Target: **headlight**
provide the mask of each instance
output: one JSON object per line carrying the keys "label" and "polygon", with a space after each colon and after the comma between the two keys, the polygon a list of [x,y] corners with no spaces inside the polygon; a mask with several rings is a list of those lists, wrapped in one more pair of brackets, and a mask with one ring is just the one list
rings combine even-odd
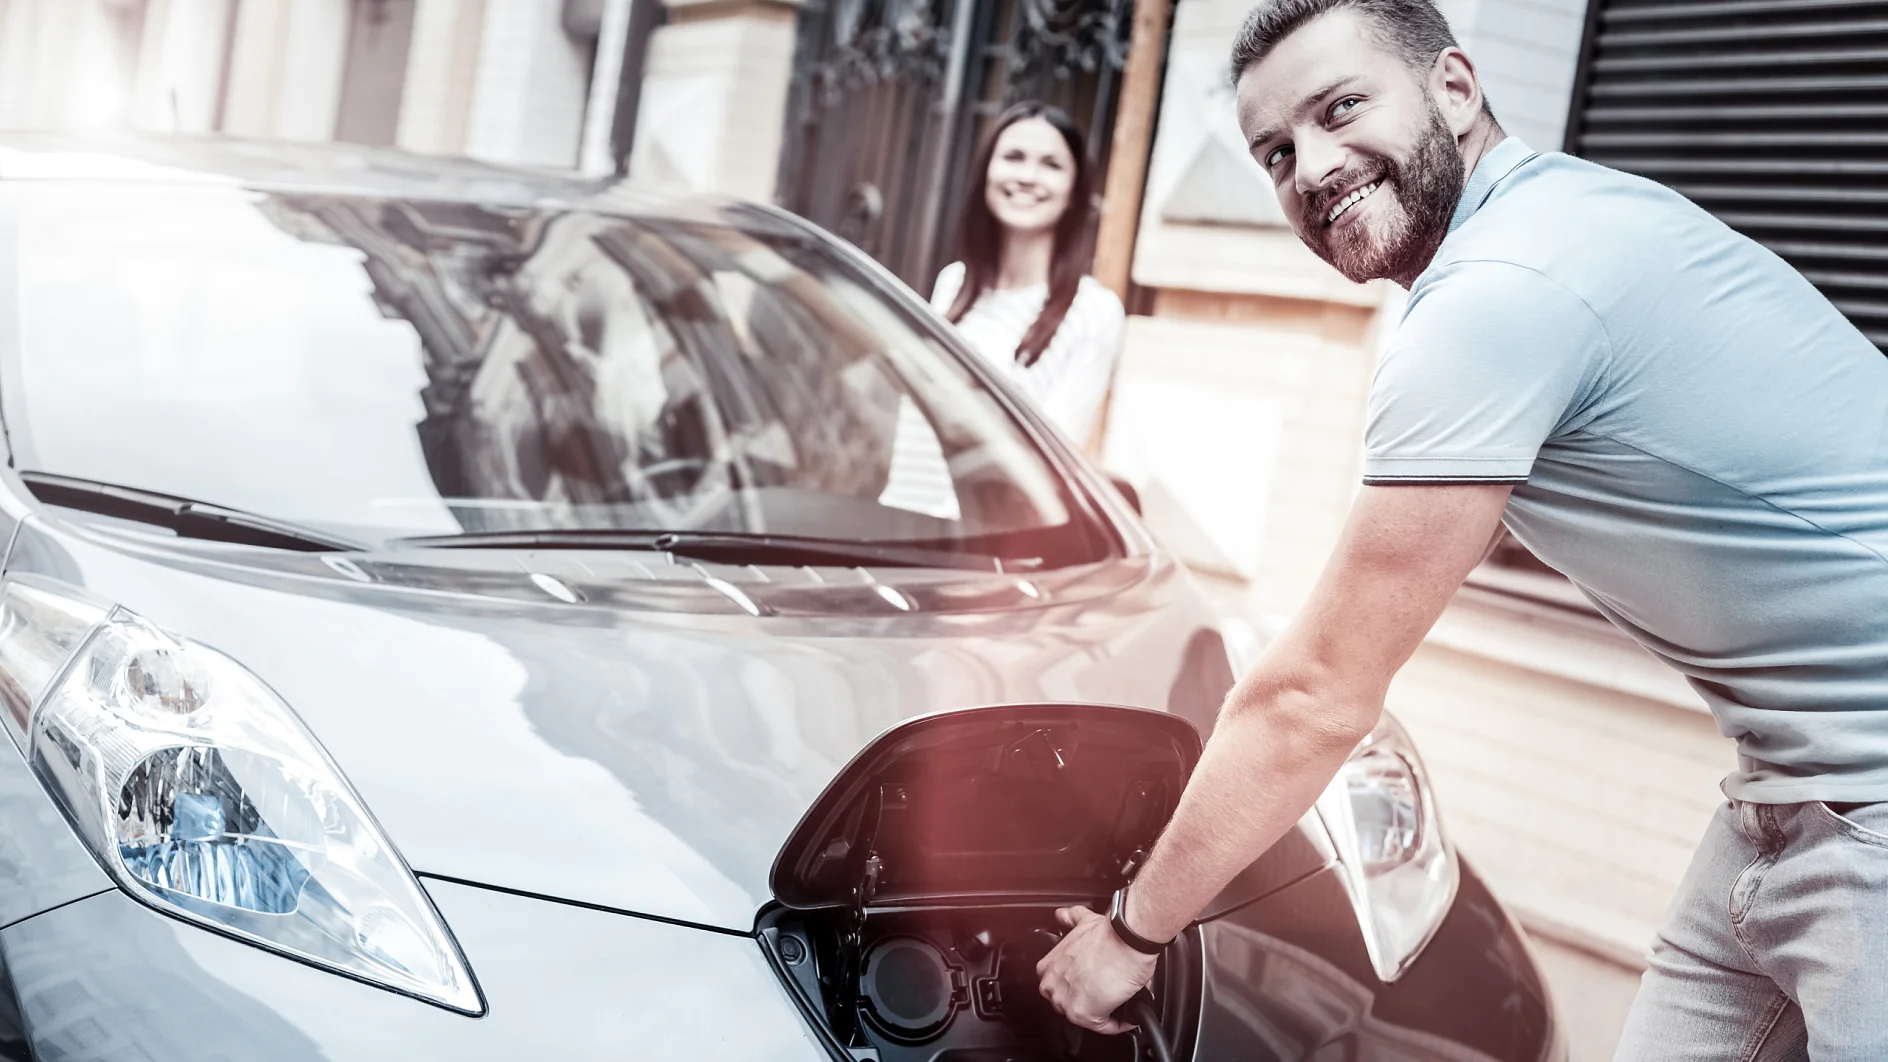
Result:
{"label": "headlight", "polygon": [[127,610],[90,602],[40,580],[15,576],[0,591],[0,713],[42,782],[93,854],[126,892],[161,911],[327,969],[471,1014],[484,1012],[481,998],[454,938],[340,772],[286,704],[254,675],[216,650],[166,634]]}
{"label": "headlight", "polygon": [[1460,879],[1456,856],[1444,837],[1424,768],[1408,735],[1387,713],[1375,731],[1359,746],[1318,801],[1317,811],[1336,847],[1341,875],[1356,913],[1371,963],[1381,981],[1393,981],[1407,969],[1433,936],[1452,905]]}

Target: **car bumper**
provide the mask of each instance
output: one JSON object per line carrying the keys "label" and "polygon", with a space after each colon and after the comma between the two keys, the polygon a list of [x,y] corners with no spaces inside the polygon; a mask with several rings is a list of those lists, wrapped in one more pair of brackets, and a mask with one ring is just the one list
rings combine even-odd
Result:
{"label": "car bumper", "polygon": [[[508,1060],[523,1057],[571,1059],[818,1060],[829,1058],[752,938],[432,879],[424,879],[480,981],[488,1013],[475,1019],[328,973],[163,916],[113,889],[44,913],[0,931],[0,942],[31,1057],[108,1062],[204,1062],[265,1057],[283,1062],[401,1059]],[[1517,927],[1466,865],[1456,903],[1419,961],[1393,985],[1376,981],[1340,882],[1329,867],[1201,926],[1204,986],[1195,1057],[1296,1062],[1314,1057],[1393,1058],[1415,1062],[1561,1062],[1566,1050],[1546,992]]]}
{"label": "car bumper", "polygon": [[1287,1062],[1316,1058],[1393,1059],[1423,1062],[1564,1062],[1567,1049],[1548,994],[1517,925],[1465,862],[1455,903],[1426,949],[1397,981],[1385,985],[1373,973],[1353,912],[1335,868],[1329,867],[1201,926],[1205,984],[1196,1057],[1259,1059]]}
{"label": "car bumper", "polygon": [[114,889],[33,917],[0,933],[27,1040],[38,1058],[108,1062],[203,1062],[265,1058],[282,1061],[559,1059],[822,1060],[827,1057],[751,938],[428,879],[425,884],[466,954],[488,1003],[487,1014],[476,1019],[322,971],[158,914]]}

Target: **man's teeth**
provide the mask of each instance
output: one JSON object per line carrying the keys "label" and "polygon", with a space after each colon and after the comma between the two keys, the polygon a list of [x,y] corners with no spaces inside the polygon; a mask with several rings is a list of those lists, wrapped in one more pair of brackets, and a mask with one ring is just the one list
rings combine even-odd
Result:
{"label": "man's teeth", "polygon": [[1327,223],[1334,222],[1338,217],[1377,189],[1383,181],[1379,179],[1354,190],[1332,208],[1327,217]]}

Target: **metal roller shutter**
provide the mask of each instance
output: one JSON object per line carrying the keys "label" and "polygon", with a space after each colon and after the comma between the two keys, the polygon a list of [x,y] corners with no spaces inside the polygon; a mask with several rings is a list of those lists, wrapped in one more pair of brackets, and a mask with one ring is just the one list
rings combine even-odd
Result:
{"label": "metal roller shutter", "polygon": [[1593,0],[1568,129],[1567,151],[1666,183],[1794,264],[1877,344],[1888,352],[1888,0]]}

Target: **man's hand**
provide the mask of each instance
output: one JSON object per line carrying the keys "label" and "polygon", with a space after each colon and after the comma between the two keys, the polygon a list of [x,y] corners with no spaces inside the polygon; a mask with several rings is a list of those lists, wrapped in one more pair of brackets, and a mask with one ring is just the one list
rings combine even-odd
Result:
{"label": "man's hand", "polygon": [[[1364,486],[1329,564],[1303,610],[1225,700],[1209,740],[1172,817],[1134,881],[1128,923],[1149,940],[1168,940],[1179,934],[1237,873],[1266,851],[1305,814],[1380,716],[1386,690],[1467,575],[1488,549],[1512,489],[1509,485]],[[1057,915],[1072,932],[1038,965],[1043,995],[1077,1026],[1114,1034],[1128,1028],[1110,1014],[1150,980],[1156,963],[1118,940],[1106,918],[1082,908],[1066,908]]]}
{"label": "man's hand", "polygon": [[1156,969],[1157,956],[1144,955],[1127,946],[1114,932],[1107,917],[1078,905],[1057,910],[1057,921],[1071,930],[1037,966],[1042,995],[1073,1025],[1113,1036],[1136,1027],[1111,1017],[1114,1011],[1150,982]]}

